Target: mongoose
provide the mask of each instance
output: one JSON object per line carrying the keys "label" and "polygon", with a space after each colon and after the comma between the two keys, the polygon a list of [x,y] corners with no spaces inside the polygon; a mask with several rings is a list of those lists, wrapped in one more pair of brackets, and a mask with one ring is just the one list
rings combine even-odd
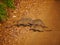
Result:
{"label": "mongoose", "polygon": [[30,26],[30,24],[29,23],[33,20],[30,18],[21,18],[17,23],[16,25],[19,26]]}
{"label": "mongoose", "polygon": [[47,26],[45,26],[45,25],[41,19],[36,19],[30,22],[31,25],[40,26],[43,28],[47,28]]}
{"label": "mongoose", "polygon": [[32,30],[36,32],[36,31],[41,32],[46,31],[50,31],[52,30],[48,30],[44,29],[49,27],[45,26],[45,25],[42,20],[38,19],[36,19],[30,22],[31,26],[30,30]]}

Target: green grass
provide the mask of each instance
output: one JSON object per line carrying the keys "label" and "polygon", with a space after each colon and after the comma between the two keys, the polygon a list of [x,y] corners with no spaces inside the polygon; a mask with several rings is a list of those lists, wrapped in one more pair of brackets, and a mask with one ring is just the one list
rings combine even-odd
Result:
{"label": "green grass", "polygon": [[14,0],[3,0],[3,4],[4,2],[7,7],[15,9],[13,8],[15,8],[14,4]]}
{"label": "green grass", "polygon": [[6,10],[7,7],[13,9],[15,9],[14,2],[14,0],[1,0],[0,2],[3,2],[1,3],[0,4],[0,22],[3,21],[7,20],[8,16],[7,15],[8,12]]}

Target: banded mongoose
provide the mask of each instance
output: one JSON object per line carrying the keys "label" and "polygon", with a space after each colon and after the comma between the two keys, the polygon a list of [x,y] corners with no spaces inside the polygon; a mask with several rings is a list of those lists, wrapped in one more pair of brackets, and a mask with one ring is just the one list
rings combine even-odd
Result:
{"label": "banded mongoose", "polygon": [[30,25],[41,26],[43,28],[47,28],[47,27],[43,22],[41,19],[35,19],[34,21],[33,19],[30,23]]}
{"label": "banded mongoose", "polygon": [[16,25],[19,26],[30,26],[30,24],[29,23],[33,20],[30,18],[21,18],[17,23]]}
{"label": "banded mongoose", "polygon": [[38,19],[36,19],[31,22],[29,23],[32,25],[30,29],[31,30],[41,32],[46,31],[48,31],[44,29],[49,27],[45,26],[45,25],[42,20]]}

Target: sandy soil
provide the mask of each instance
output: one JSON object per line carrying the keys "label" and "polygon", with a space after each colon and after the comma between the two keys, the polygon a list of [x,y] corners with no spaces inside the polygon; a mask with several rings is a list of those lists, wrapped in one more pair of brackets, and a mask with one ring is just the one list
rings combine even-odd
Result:
{"label": "sandy soil", "polygon": [[[9,12],[8,12],[10,16],[8,21],[7,21],[1,25],[0,26],[0,45],[60,45],[60,2],[59,1],[49,0],[32,0],[34,1],[30,0],[19,0],[14,2],[16,3],[15,6],[16,4],[16,9],[14,10],[8,9]],[[9,28],[4,28],[7,26],[8,27],[14,24],[19,20],[24,17],[28,17],[34,19],[40,19],[50,28],[48,29],[52,29],[52,31],[50,32],[34,32],[29,30],[30,27],[21,27],[13,26]]]}

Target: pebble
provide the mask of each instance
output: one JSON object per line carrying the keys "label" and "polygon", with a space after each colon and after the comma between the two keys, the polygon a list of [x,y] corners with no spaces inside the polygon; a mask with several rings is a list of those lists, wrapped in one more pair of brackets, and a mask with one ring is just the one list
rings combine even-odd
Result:
{"label": "pebble", "polygon": [[13,15],[13,19],[14,18],[17,16]]}

